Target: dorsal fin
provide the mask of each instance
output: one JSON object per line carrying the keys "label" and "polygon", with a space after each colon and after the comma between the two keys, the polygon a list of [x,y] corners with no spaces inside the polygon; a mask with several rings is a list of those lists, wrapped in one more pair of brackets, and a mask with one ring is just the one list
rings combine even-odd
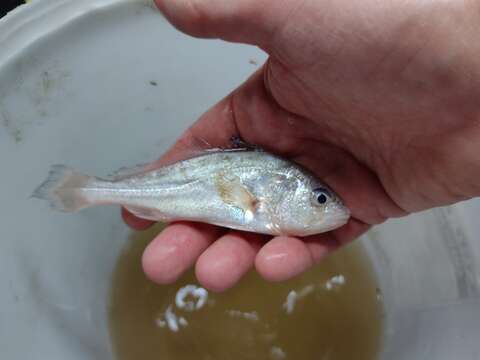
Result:
{"label": "dorsal fin", "polygon": [[148,168],[152,165],[148,163],[144,164],[139,164],[134,166],[128,167],[123,167],[115,171],[108,175],[108,179],[115,181],[123,180],[132,176],[138,175],[150,170],[152,170]]}

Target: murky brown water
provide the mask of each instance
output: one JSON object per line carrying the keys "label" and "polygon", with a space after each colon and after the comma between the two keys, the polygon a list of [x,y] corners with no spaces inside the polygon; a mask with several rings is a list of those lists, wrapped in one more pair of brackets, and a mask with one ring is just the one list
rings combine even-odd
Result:
{"label": "murky brown water", "polygon": [[377,299],[376,283],[366,258],[359,246],[355,245],[337,253],[307,273],[293,280],[279,284],[266,283],[253,272],[234,288],[223,294],[213,294],[199,287],[192,271],[172,286],[160,286],[148,281],[141,270],[140,259],[144,248],[157,232],[156,228],[149,231],[134,234],[119,261],[113,280],[110,316],[110,324],[113,347],[118,359],[123,360],[259,360],[267,359],[322,360],[372,360],[377,358],[381,342],[382,322],[382,306]]}

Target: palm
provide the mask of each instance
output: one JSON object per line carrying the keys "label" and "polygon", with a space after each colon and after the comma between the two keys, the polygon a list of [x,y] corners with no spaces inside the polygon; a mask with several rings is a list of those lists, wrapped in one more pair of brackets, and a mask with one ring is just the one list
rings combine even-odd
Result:
{"label": "palm", "polygon": [[[468,143],[476,149],[480,132],[478,128],[478,102],[480,87],[472,82],[468,61],[469,45],[457,41],[458,37],[466,37],[466,31],[451,31],[457,15],[468,21],[468,5],[445,8],[434,2],[428,6],[413,2],[390,2],[382,8],[364,1],[357,12],[341,12],[347,5],[341,2],[335,3],[330,10],[339,14],[330,21],[325,20],[325,8],[318,2],[306,1],[277,32],[270,48],[272,55],[268,64],[266,80],[267,87],[281,107],[315,123],[318,127],[312,138],[344,150],[374,173],[393,202],[408,213],[461,200],[467,196],[458,189],[466,184],[473,186],[475,181],[470,174],[463,176],[455,165],[471,148],[461,151]],[[317,32],[309,31],[308,25],[322,23],[321,33],[331,35],[323,37]],[[392,212],[379,209],[383,215],[392,216]],[[443,179],[437,178],[440,168]],[[370,201],[379,200],[376,195]]]}
{"label": "palm", "polygon": [[[230,33],[222,22],[210,25],[226,40],[256,42],[272,55],[267,64],[242,86],[206,113],[159,162],[164,163],[187,156],[200,146],[228,146],[232,135],[299,162],[313,171],[342,197],[352,212],[352,218],[347,225],[330,233],[305,239],[282,237],[271,239],[257,235],[232,232],[206,225],[184,223],[171,225],[151,243],[144,256],[144,269],[151,278],[161,283],[172,282],[184,271],[196,262],[197,277],[207,288],[222,290],[232,286],[253,264],[264,277],[271,280],[283,280],[298,274],[335,249],[358,236],[372,225],[409,212],[455,201],[466,196],[458,191],[459,185],[469,176],[455,176],[455,157],[448,148],[460,140],[475,138],[465,133],[476,123],[469,112],[475,110],[475,97],[480,93],[467,88],[462,76],[452,77],[451,68],[461,67],[463,59],[459,57],[447,67],[440,62],[433,62],[429,71],[425,71],[425,63],[442,57],[442,46],[430,46],[437,39],[422,40],[421,31],[442,32],[433,20],[429,25],[432,29],[420,28],[425,15],[408,17],[416,13],[416,3],[382,6],[383,16],[372,11],[370,22],[355,13],[339,11],[335,8],[349,5],[331,2],[333,16],[329,20],[319,2],[306,1],[300,6],[285,10],[287,20],[266,36],[243,34],[243,40],[235,30]],[[211,36],[207,25],[179,15],[184,13],[204,21],[209,18],[200,10],[201,1],[196,1],[197,7],[185,7],[185,2],[169,2],[165,0],[157,3],[177,26],[197,35]],[[124,213],[125,220],[134,227],[141,228],[150,224]],[[239,11],[251,13],[243,8],[258,6],[258,1],[245,0],[238,2]],[[208,3],[205,12],[225,9],[225,3],[219,2],[216,7]],[[457,179],[456,183],[444,181],[441,176]],[[267,17],[262,26],[270,29]],[[452,111],[459,105],[465,112]],[[323,24],[320,30],[314,24]],[[322,39],[321,34],[330,34]]]}

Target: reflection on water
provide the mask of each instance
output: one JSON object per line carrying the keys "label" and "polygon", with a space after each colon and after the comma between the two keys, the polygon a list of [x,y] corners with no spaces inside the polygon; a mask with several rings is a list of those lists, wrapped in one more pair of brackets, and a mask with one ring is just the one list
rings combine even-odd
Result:
{"label": "reflection on water", "polygon": [[200,286],[191,271],[172,286],[159,286],[146,279],[141,269],[140,260],[144,247],[158,231],[158,227],[151,230],[134,234],[119,260],[113,280],[110,314],[111,335],[114,352],[119,360],[238,360],[262,359],[329,360],[372,360],[377,358],[381,340],[382,321],[381,317],[382,307],[378,297],[378,291],[368,263],[361,249],[356,245],[339,252],[307,273],[293,280],[279,284],[267,283],[252,272],[236,287],[222,294],[211,293]]}

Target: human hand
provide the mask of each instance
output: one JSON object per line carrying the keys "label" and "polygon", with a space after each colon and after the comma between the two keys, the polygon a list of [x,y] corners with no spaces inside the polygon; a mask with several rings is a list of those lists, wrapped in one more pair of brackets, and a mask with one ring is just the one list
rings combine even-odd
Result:
{"label": "human hand", "polygon": [[[368,0],[357,4],[347,1],[292,1],[242,0],[234,2],[218,0],[157,0],[157,5],[176,27],[194,36],[219,38],[258,45],[270,54],[268,62],[243,85],[206,113],[180,139],[158,164],[179,159],[201,144],[225,147],[233,135],[306,166],[338,193],[352,212],[352,218],[347,225],[332,232],[302,239],[287,237],[270,238],[260,235],[230,231],[205,224],[179,223],[170,225],[148,246],[143,258],[144,271],[157,283],[171,283],[196,262],[197,279],[207,288],[218,291],[232,287],[253,265],[264,278],[275,281],[285,280],[302,272],[331,252],[356,238],[370,227],[387,219],[477,196],[480,191],[480,100],[480,44],[475,40],[480,29],[478,2],[414,2],[394,1],[383,4]],[[150,226],[150,222],[136,218],[124,211],[125,222],[138,229]]]}

